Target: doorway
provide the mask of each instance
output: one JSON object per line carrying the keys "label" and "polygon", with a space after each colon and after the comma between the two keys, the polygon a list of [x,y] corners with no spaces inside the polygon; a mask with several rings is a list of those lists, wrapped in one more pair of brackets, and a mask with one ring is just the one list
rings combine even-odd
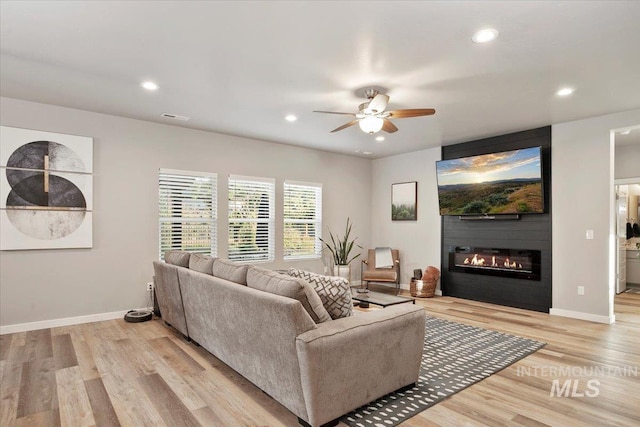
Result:
{"label": "doorway", "polygon": [[639,228],[640,218],[640,170],[637,160],[640,156],[640,125],[614,131],[614,185],[615,201],[614,205],[615,235],[614,241],[611,247],[615,261],[615,282],[612,290],[615,313],[619,314],[619,302],[627,292],[640,292],[640,232]]}
{"label": "doorway", "polygon": [[616,272],[616,282],[615,293],[620,294],[630,288],[636,288],[640,291],[640,208],[640,178],[615,179],[616,209],[616,241],[617,245]]}

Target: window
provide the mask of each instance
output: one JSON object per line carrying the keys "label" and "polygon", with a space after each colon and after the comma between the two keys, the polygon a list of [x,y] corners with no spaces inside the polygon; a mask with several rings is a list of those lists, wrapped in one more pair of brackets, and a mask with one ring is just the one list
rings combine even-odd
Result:
{"label": "window", "polygon": [[229,211],[228,215],[229,225],[229,236],[228,259],[236,261],[271,261],[275,260],[274,249],[274,217],[275,179],[236,176],[232,175],[229,179]]}
{"label": "window", "polygon": [[320,240],[322,225],[322,188],[320,184],[299,183],[287,180],[284,184],[284,259],[320,258],[322,248]]}
{"label": "window", "polygon": [[217,205],[216,201],[217,179],[216,174],[160,169],[159,174],[159,245],[160,259],[163,260],[164,254],[167,250],[183,250],[217,256]]}

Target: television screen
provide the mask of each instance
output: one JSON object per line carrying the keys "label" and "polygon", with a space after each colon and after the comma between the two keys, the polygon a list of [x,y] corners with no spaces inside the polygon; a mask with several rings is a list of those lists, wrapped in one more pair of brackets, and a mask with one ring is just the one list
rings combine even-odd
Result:
{"label": "television screen", "polygon": [[438,161],[436,164],[440,215],[458,215],[544,213],[543,189],[541,159],[541,147],[529,148],[455,159]]}

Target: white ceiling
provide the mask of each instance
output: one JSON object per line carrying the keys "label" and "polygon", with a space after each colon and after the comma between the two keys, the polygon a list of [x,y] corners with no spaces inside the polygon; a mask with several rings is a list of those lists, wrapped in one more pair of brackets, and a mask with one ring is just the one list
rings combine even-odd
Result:
{"label": "white ceiling", "polygon": [[[376,158],[616,112],[640,108],[640,1],[542,1],[486,2],[474,1],[282,2],[14,1],[0,2],[0,90],[5,96],[354,155],[356,150],[373,152],[368,157]],[[391,98],[389,108],[436,108],[436,116],[394,120],[400,130],[381,143],[354,127],[331,135],[329,131],[348,121],[349,117],[311,113],[316,109],[355,112],[362,100],[354,92],[370,85],[386,87]],[[480,46],[471,42],[473,32],[489,26],[501,32],[497,40]],[[139,88],[145,78],[157,82],[161,89],[152,93]],[[164,112],[192,117],[188,122],[174,122],[159,116]],[[555,90],[570,85],[577,91],[568,98],[556,97]],[[282,117],[293,112],[300,120],[288,124]]]}

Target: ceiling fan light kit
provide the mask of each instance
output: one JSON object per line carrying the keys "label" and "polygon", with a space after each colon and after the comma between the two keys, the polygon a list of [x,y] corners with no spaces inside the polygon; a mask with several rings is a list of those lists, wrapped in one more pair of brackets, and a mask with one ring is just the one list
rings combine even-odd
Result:
{"label": "ceiling fan light kit", "polygon": [[366,133],[371,134],[377,133],[383,128],[384,120],[378,117],[372,116],[367,116],[359,120],[358,124],[361,130]]}
{"label": "ceiling fan light kit", "polygon": [[351,113],[337,112],[314,110],[314,112],[330,114],[349,115],[355,119],[331,131],[332,133],[337,132],[357,124],[363,132],[370,134],[374,134],[382,130],[388,133],[396,132],[398,129],[389,119],[395,119],[424,116],[436,114],[434,109],[407,109],[391,111],[385,111],[389,101],[389,96],[381,93],[376,89],[366,89],[364,93],[369,101],[359,105],[357,114]]}

